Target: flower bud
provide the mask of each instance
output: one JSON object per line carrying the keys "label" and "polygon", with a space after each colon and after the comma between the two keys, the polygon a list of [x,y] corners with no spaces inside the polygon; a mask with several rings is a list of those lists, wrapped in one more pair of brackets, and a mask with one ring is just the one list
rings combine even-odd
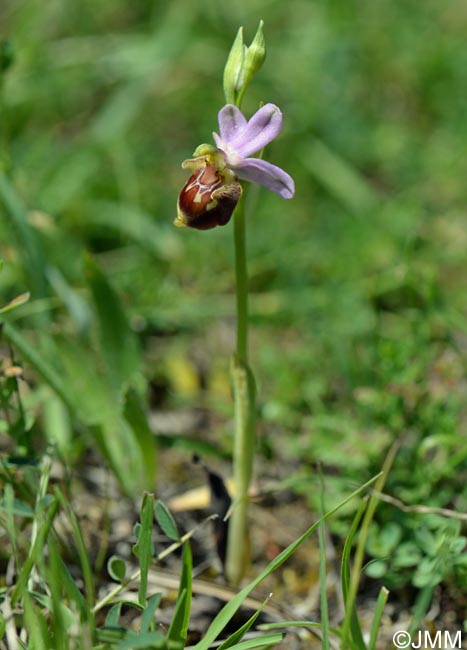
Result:
{"label": "flower bud", "polygon": [[[213,153],[199,156],[184,162],[183,167],[194,171],[180,193],[178,203],[178,212],[174,224],[179,227],[186,226],[202,230],[208,230],[228,223],[241,196],[242,189],[235,176],[230,170],[225,167],[225,163],[218,153]],[[196,152],[205,150],[208,145],[201,145]]]}
{"label": "flower bud", "polygon": [[243,27],[240,27],[238,31],[227,60],[224,70],[223,82],[224,94],[226,99],[226,103],[231,104],[236,104],[239,85],[242,72],[246,47],[243,42]]}
{"label": "flower bud", "polygon": [[250,46],[246,50],[243,63],[243,73],[242,86],[239,91],[239,100],[240,102],[246,89],[256,73],[261,68],[266,56],[266,50],[263,29],[264,22],[261,19],[256,34]]}
{"label": "flower bud", "polygon": [[263,22],[261,19],[256,34],[250,46],[245,46],[243,40],[243,27],[240,27],[228,57],[224,72],[224,92],[227,104],[232,104],[239,106],[246,90],[248,86],[255,74],[261,67],[264,61],[266,54],[265,42],[263,30]]}

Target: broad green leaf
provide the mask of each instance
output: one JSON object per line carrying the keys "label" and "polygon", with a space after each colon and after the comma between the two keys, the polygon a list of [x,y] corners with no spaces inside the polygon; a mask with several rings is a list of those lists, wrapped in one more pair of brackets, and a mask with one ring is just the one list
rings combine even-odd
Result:
{"label": "broad green leaf", "polygon": [[123,559],[117,556],[113,555],[109,559],[107,563],[107,568],[108,572],[112,579],[118,582],[123,582],[125,578],[126,574],[126,564]]}
{"label": "broad green leaf", "polygon": [[180,540],[180,535],[175,521],[171,513],[165,504],[159,500],[155,503],[155,516],[158,523],[162,530],[171,540],[176,541]]}

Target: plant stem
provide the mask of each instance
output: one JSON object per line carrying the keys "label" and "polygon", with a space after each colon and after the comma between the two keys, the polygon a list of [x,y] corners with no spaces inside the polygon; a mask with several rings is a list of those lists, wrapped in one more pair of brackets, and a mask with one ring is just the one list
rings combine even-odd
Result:
{"label": "plant stem", "polygon": [[237,356],[244,364],[248,364],[248,278],[246,254],[246,234],[245,211],[245,198],[243,195],[234,213],[234,235],[235,257],[236,289],[237,323]]}
{"label": "plant stem", "polygon": [[247,515],[248,517],[248,492],[252,474],[255,442],[255,400],[254,379],[248,364],[248,279],[246,255],[246,229],[244,195],[234,212],[234,233],[236,280],[237,328],[237,348],[231,364],[231,371],[234,399],[235,426],[233,452],[233,470],[235,490],[235,496],[228,532],[226,564],[226,576],[231,583],[238,584],[243,576],[248,562],[249,548]]}

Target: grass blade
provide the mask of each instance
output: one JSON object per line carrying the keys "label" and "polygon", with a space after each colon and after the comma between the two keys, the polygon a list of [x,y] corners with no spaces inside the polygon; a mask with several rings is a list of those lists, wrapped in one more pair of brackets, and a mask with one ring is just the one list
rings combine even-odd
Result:
{"label": "grass blade", "polygon": [[[321,623],[303,620],[291,620],[289,621],[281,621],[272,623],[262,624],[258,626],[258,629],[263,630],[270,630],[293,627],[300,627],[312,629],[321,629],[322,626]],[[335,636],[340,639],[341,635],[340,629],[329,626],[329,632]]]}
{"label": "grass blade", "polygon": [[86,547],[78,520],[69,503],[58,487],[55,487],[55,496],[63,508],[71,524],[76,545],[80,561],[83,577],[85,589],[86,600],[90,609],[94,601],[94,582],[93,573]]}
{"label": "grass blade", "polygon": [[0,315],[3,314],[24,304],[28,301],[31,293],[27,292],[17,296],[6,304],[0,308]]}
{"label": "grass blade", "polygon": [[75,401],[72,395],[68,390],[60,375],[53,366],[49,364],[45,357],[41,355],[33,345],[10,323],[4,321],[1,331],[5,339],[9,341],[22,355],[27,362],[37,370],[42,377],[72,411],[75,411]]}
{"label": "grass blade", "polygon": [[[341,583],[344,603],[347,603],[350,582],[351,568],[351,551],[354,538],[362,517],[367,506],[367,500],[365,497],[361,503],[354,518],[343,548],[341,563]],[[354,604],[352,608],[350,627],[351,636],[354,643],[358,648],[364,649],[366,648],[361,628],[356,609]]]}
{"label": "grass blade", "polygon": [[162,597],[162,593],[157,593],[148,599],[147,607],[145,608],[141,618],[140,633],[145,633],[151,630],[151,627],[154,622],[155,613],[160,603]]}
{"label": "grass blade", "polygon": [[[377,497],[373,493],[369,499],[365,514],[363,520],[354,559],[347,596],[345,603],[346,612],[342,628],[342,649],[348,648],[349,643],[349,635],[351,631],[351,623],[363,562],[366,541],[370,524],[372,520],[377,506],[379,502]],[[382,470],[376,482],[375,489],[376,494],[382,492],[389,471],[392,465],[399,447],[399,443],[397,440],[391,447],[384,462]]]}
{"label": "grass blade", "polygon": [[44,297],[47,292],[47,282],[44,273],[47,265],[43,255],[41,243],[37,234],[31,226],[28,220],[27,210],[16,193],[10,182],[4,174],[0,172],[0,204],[3,204],[7,218],[8,216],[17,241],[17,249],[20,253],[22,257],[24,266],[27,272],[30,286],[34,298]]}
{"label": "grass blade", "polygon": [[368,650],[375,650],[379,629],[381,618],[389,595],[389,591],[383,586],[380,590],[377,600],[371,626],[369,643]]}
{"label": "grass blade", "polygon": [[271,598],[272,594],[270,594],[264,601],[262,605],[258,609],[242,626],[231,635],[219,646],[218,650],[226,650],[231,647],[238,643],[249,630],[257,619],[264,607]]}
{"label": "grass blade", "polygon": [[47,625],[44,617],[39,609],[35,607],[29,594],[25,593],[24,595],[23,602],[25,621],[29,636],[28,641],[28,647],[35,650],[48,650],[48,648],[54,647],[47,629]]}
{"label": "grass blade", "polygon": [[147,633],[140,635],[129,634],[128,637],[119,643],[116,650],[135,650],[140,649],[163,650],[167,650],[166,639],[160,632],[147,632]]}
{"label": "grass blade", "polygon": [[285,633],[275,633],[277,634],[266,635],[243,641],[235,645],[231,646],[230,650],[249,650],[255,648],[260,648],[275,645],[283,640]]}
{"label": "grass blade", "polygon": [[167,640],[169,645],[174,644],[184,647],[187,637],[191,606],[192,588],[192,569],[193,571],[191,548],[189,542],[186,542],[183,547],[182,566],[182,572],[177,600],[174,613],[167,635]]}
{"label": "grass blade", "polygon": [[329,511],[321,518],[306,530],[298,539],[293,542],[276,557],[269,564],[256,578],[247,585],[228,603],[223,608],[215,617],[202,640],[195,645],[196,650],[208,650],[212,643],[218,636],[252,590],[264,579],[283,564],[295,551],[318,527],[322,519],[325,520],[329,518],[355,497],[363,492],[376,481],[382,474],[378,474],[349,495],[346,499]]}
{"label": "grass blade", "polygon": [[20,571],[16,584],[12,592],[11,599],[12,605],[14,608],[25,594],[27,583],[31,572],[42,550],[52,525],[54,519],[58,511],[59,504],[58,499],[54,499],[49,507],[44,520],[37,534],[37,536],[28,556]]}
{"label": "grass blade", "polygon": [[329,621],[328,612],[327,589],[326,578],[327,574],[326,561],[325,523],[324,516],[324,484],[322,472],[320,467],[319,475],[320,483],[320,513],[321,517],[318,531],[320,560],[319,565],[320,591],[321,628],[322,632],[322,650],[329,650]]}
{"label": "grass blade", "polygon": [[142,607],[146,607],[147,581],[148,573],[152,556],[152,535],[154,515],[154,495],[150,493],[144,493],[140,513],[141,526],[137,543],[133,549],[138,558],[140,569],[140,583],[138,595],[138,602]]}

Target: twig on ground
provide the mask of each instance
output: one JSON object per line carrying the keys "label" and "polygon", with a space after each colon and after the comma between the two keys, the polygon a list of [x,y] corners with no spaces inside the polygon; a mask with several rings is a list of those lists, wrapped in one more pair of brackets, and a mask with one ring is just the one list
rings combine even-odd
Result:
{"label": "twig on ground", "polygon": [[400,500],[384,493],[373,491],[374,496],[379,499],[394,506],[407,513],[430,514],[434,514],[449,518],[458,519],[458,520],[467,521],[467,513],[461,513],[454,510],[443,508],[432,507],[421,505],[415,505],[409,506],[405,504]]}

